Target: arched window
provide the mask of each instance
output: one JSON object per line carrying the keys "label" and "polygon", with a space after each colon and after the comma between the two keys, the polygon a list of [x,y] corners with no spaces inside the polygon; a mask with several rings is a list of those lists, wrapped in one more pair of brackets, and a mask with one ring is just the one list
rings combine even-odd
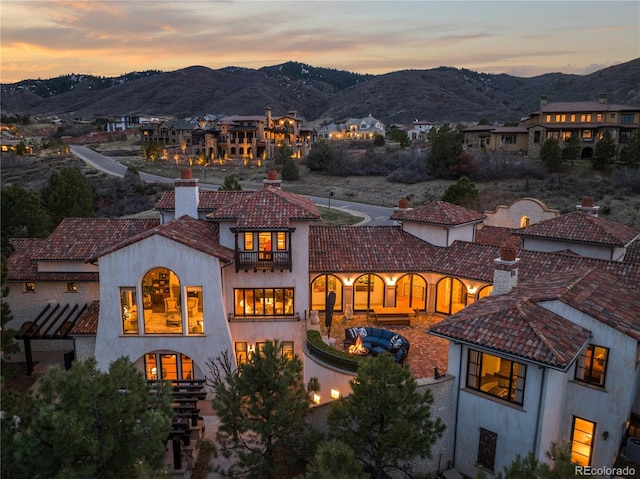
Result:
{"label": "arched window", "polygon": [[493,289],[493,285],[486,285],[479,290],[477,294],[477,299],[480,299],[486,297],[490,295]]}
{"label": "arched window", "polygon": [[401,277],[396,284],[396,306],[408,307],[422,311],[426,310],[427,284],[425,280],[418,274],[408,274]]}
{"label": "arched window", "polygon": [[181,295],[181,285],[177,275],[168,269],[159,267],[153,269],[146,273],[142,281],[144,314],[144,334],[183,334],[183,307]]}
{"label": "arched window", "polygon": [[354,283],[354,291],[353,295],[354,299],[354,310],[368,310],[374,308],[372,307],[384,306],[385,287],[384,282],[379,276],[372,274],[364,274],[356,279]]}
{"label": "arched window", "polygon": [[529,217],[525,215],[526,216],[522,216],[520,220],[520,226],[521,228],[526,227],[530,225],[530,219]]}
{"label": "arched window", "polygon": [[436,287],[436,312],[446,314],[453,314],[459,311],[465,307],[467,302],[467,289],[461,281],[455,278],[449,277],[445,277],[439,281]]}
{"label": "arched window", "polygon": [[334,311],[341,311],[343,306],[343,289],[342,284],[339,278],[333,275],[325,274],[315,278],[312,283],[311,302],[313,310],[323,311],[326,310],[326,299],[329,292],[336,292],[336,301],[334,307]]}

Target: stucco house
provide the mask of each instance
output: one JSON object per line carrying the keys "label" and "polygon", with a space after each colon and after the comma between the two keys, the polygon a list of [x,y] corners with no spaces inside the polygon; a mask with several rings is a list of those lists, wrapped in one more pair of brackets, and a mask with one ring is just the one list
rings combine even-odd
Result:
{"label": "stucco house", "polygon": [[385,125],[370,114],[366,117],[358,118],[352,118],[336,123],[331,123],[322,127],[318,131],[318,136],[323,139],[330,141],[353,140],[370,140],[374,138],[376,134],[385,136]]}
{"label": "stucco house", "polygon": [[[533,203],[522,209],[538,219],[525,227],[502,222],[484,226],[491,216],[440,201],[410,209],[404,200],[393,213],[394,226],[333,227],[321,225],[317,207],[305,197],[285,191],[276,175],[270,174],[259,191],[201,191],[189,169],[184,169],[173,190],[165,192],[157,206],[161,220],[119,219],[66,219],[45,239],[14,239],[8,262],[9,300],[15,320],[7,326],[17,328],[25,348],[51,348],[73,352],[78,360],[96,356],[100,369],[124,354],[134,360],[147,379],[202,379],[207,373],[207,359],[226,353],[239,364],[271,338],[281,340],[286,355],[296,354],[303,360],[305,380],[316,377],[321,383],[320,405],[348,392],[354,373],[328,365],[307,348],[307,331],[314,328],[314,313],[325,311],[328,293],[335,292],[335,313],[366,313],[380,307],[404,307],[419,315],[438,315],[444,320],[429,331],[451,341],[445,376],[420,378],[423,385],[446,391],[437,407],[438,414],[448,418],[448,433],[439,446],[439,461],[473,474],[478,444],[508,445],[494,453],[494,470],[513,458],[510,453],[534,450],[543,456],[546,445],[590,426],[601,439],[606,430],[609,443],[594,442],[589,452],[590,464],[605,464],[613,460],[633,413],[640,414],[636,369],[640,324],[639,305],[632,292],[640,286],[640,260],[637,231],[584,212],[545,216],[548,210]],[[582,372],[588,358],[604,353],[608,364],[604,383],[589,383]],[[497,383],[495,393],[488,392],[486,373],[497,375],[503,362],[511,367],[509,378],[515,389]],[[496,261],[507,237],[518,241],[517,257]],[[602,398],[616,396],[609,409],[602,409]],[[470,380],[470,360],[481,371]],[[577,395],[593,403],[575,405]],[[614,239],[596,240],[605,231]],[[588,226],[589,236],[574,235]],[[603,248],[616,254],[600,255]],[[434,338],[424,333],[424,342]]]}

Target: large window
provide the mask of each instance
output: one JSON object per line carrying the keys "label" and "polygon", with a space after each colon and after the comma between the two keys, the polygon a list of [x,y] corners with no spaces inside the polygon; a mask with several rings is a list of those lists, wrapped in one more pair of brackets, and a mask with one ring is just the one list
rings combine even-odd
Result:
{"label": "large window", "polygon": [[193,360],[184,354],[170,353],[147,353],[144,357],[145,376],[147,380],[185,380],[194,379],[194,367]]}
{"label": "large window", "polygon": [[522,405],[523,401],[526,372],[526,365],[489,354],[470,349],[468,356],[467,379],[467,387],[500,399]]}
{"label": "large window", "polygon": [[408,307],[423,311],[426,309],[426,303],[427,283],[420,275],[414,274],[408,274],[401,277],[396,284],[396,306]]}
{"label": "large window", "polygon": [[203,301],[202,286],[190,286],[186,288],[187,293],[186,304],[186,311],[188,330],[190,334],[204,334]]}
{"label": "large window", "polygon": [[576,366],[575,379],[587,383],[598,386],[603,387],[605,383],[606,369],[608,357],[608,349],[606,348],[589,344],[579,359]]}
{"label": "large window", "polygon": [[342,300],[343,296],[343,291],[342,284],[339,278],[333,275],[324,274],[316,277],[313,281],[311,287],[311,301],[313,310],[326,311],[327,297],[330,292],[334,292],[336,295],[336,300],[334,304],[334,311],[341,311],[343,308]]}
{"label": "large window", "polygon": [[171,270],[164,268],[154,268],[143,277],[142,284],[144,316],[144,334],[183,334],[183,311],[184,307],[180,280]]}
{"label": "large window", "polygon": [[620,116],[620,122],[623,123],[633,123],[634,121],[634,116],[636,116],[632,113],[622,113]]}
{"label": "large window", "polygon": [[236,316],[262,317],[285,316],[290,316],[294,315],[294,292],[293,288],[253,288],[249,289],[234,289],[234,298],[235,304],[234,311]]}
{"label": "large window", "polygon": [[364,274],[356,279],[354,283],[354,290],[353,294],[354,300],[354,310],[368,310],[380,306],[384,306],[384,300],[385,286],[384,282],[379,276],[372,274]]}
{"label": "large window", "polygon": [[593,447],[593,439],[595,431],[595,423],[575,416],[573,418],[571,446],[571,461],[576,464],[583,466],[590,466]]}

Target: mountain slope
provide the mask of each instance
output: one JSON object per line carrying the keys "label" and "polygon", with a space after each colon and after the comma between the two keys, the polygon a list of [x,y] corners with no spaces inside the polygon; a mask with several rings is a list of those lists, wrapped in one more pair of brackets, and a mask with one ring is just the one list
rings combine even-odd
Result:
{"label": "mountain slope", "polygon": [[215,70],[199,65],[171,72],[152,72],[96,81],[94,77],[78,75],[71,88],[54,89],[50,83],[61,79],[29,81],[2,85],[2,109],[4,114],[54,115],[87,119],[125,115],[145,115],[183,117],[208,113],[261,115],[267,106],[272,108],[274,116],[294,111],[309,121],[317,124],[370,114],[388,124],[405,124],[417,119],[435,122],[467,122],[487,118],[490,122],[516,120],[536,109],[542,95],[547,95],[550,101],[595,101],[601,93],[607,93],[610,103],[640,105],[640,58],[584,76],[553,73],[527,78],[479,73],[465,69],[443,67],[427,70],[408,70],[379,75],[362,75],[290,62],[257,70],[233,67]]}

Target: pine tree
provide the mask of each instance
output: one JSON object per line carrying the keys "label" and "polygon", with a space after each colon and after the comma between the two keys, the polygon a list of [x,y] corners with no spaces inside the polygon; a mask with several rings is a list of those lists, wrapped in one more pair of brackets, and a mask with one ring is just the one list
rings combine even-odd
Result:
{"label": "pine tree", "polygon": [[610,130],[606,129],[596,144],[594,154],[591,160],[593,169],[598,170],[605,170],[613,167],[616,163],[617,149],[615,142],[612,137]]}
{"label": "pine tree", "polygon": [[418,391],[416,382],[409,370],[395,363],[391,355],[383,354],[362,363],[359,368],[357,377],[351,381],[352,394],[332,404],[327,419],[331,436],[342,440],[352,448],[356,457],[365,464],[365,469],[376,479],[383,477],[391,470],[403,471],[405,463],[415,457],[430,457],[432,446],[443,433],[445,427],[439,418],[434,421],[431,417],[432,394],[428,389],[423,393]]}
{"label": "pine tree", "polygon": [[42,189],[41,194],[45,208],[48,210],[55,225],[58,225],[64,218],[79,217],[93,217],[95,209],[93,200],[94,190],[78,168],[64,168],[57,172],[53,172],[49,178],[47,185]]}

